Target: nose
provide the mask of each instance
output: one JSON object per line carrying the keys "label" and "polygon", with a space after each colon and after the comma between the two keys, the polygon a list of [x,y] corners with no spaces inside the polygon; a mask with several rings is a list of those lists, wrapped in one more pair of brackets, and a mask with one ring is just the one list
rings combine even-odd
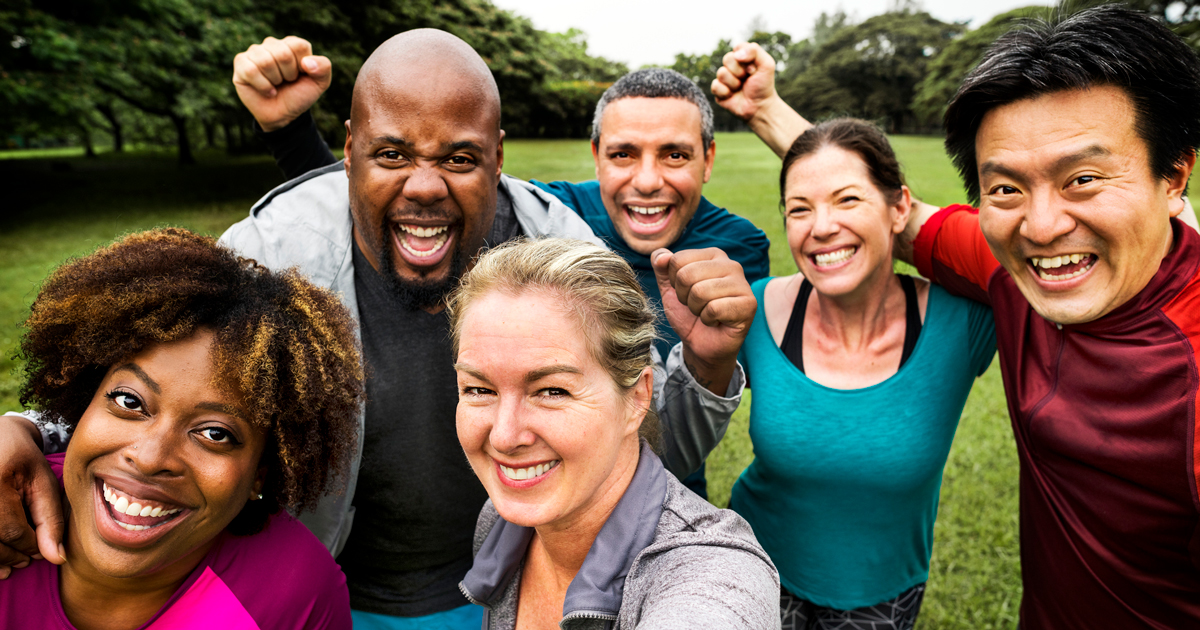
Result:
{"label": "nose", "polygon": [[448,194],[448,188],[441,172],[434,166],[417,165],[405,181],[402,191],[404,198],[423,206],[433,205],[446,198]]}
{"label": "nose", "polygon": [[640,195],[651,196],[658,192],[663,186],[663,180],[658,161],[654,155],[647,151],[637,163],[632,182],[633,187]]}
{"label": "nose", "polygon": [[489,442],[496,451],[502,453],[514,453],[522,447],[531,446],[536,442],[537,438],[528,425],[528,417],[523,401],[519,396],[510,396],[500,402],[489,436]]}
{"label": "nose", "polygon": [[184,445],[182,440],[187,438],[163,417],[141,423],[140,430],[133,433],[132,438],[123,448],[122,453],[125,460],[141,474],[147,477],[166,474],[172,476],[181,474],[182,468],[179,456]]}
{"label": "nose", "polygon": [[1050,245],[1057,239],[1071,232],[1075,227],[1075,220],[1065,211],[1062,200],[1055,194],[1049,191],[1034,191],[1022,217],[1019,234],[1032,243],[1039,245]]}
{"label": "nose", "polygon": [[840,230],[840,225],[834,212],[830,209],[822,206],[819,206],[814,209],[814,213],[812,232],[812,236],[819,239],[824,239],[836,235]]}

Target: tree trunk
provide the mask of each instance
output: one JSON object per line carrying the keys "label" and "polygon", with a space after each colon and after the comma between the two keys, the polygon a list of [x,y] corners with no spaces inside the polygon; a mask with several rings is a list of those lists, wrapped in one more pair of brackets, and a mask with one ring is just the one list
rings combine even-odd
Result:
{"label": "tree trunk", "polygon": [[110,131],[113,141],[113,152],[123,152],[123,128],[110,102],[109,104],[97,104],[97,109],[109,123],[110,127]]}
{"label": "tree trunk", "polygon": [[169,117],[175,127],[177,134],[179,166],[183,166],[195,164],[195,159],[191,150],[187,127],[187,119],[172,113]]}
{"label": "tree trunk", "polygon": [[96,153],[92,141],[90,130],[85,124],[81,123],[78,125],[85,150],[85,157],[90,158],[96,158]]}
{"label": "tree trunk", "polygon": [[226,151],[227,154],[233,154],[235,150],[232,128],[228,119],[221,121]]}
{"label": "tree trunk", "polygon": [[206,138],[206,148],[210,149],[215,147],[215,139],[216,125],[210,120],[204,120],[202,122]]}

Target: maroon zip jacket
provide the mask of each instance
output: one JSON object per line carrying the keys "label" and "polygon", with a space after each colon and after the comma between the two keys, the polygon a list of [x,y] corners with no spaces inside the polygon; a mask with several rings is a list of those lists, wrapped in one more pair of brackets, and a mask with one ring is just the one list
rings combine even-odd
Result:
{"label": "maroon zip jacket", "polygon": [[1020,617],[1023,630],[1061,629],[1200,628],[1200,473],[1197,434],[1200,339],[1200,234],[1173,219],[1174,246],[1149,284],[1132,299],[1104,317],[1086,324],[1057,326],[1037,314],[990,252],[979,228],[977,211],[967,206],[949,206],[925,223],[914,246],[918,270],[950,291],[990,304],[994,308],[1000,364],[1020,460],[1020,521],[1023,598]]}

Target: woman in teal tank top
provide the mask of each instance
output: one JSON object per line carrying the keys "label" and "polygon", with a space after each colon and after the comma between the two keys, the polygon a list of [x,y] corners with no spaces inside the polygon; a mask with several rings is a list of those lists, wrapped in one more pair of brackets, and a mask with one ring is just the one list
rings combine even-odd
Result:
{"label": "woman in teal tank top", "polygon": [[733,487],[731,507],[745,517],[781,572],[783,628],[911,628],[918,612],[928,571],[941,476],[961,412],[975,377],[988,368],[995,350],[992,314],[985,306],[953,296],[926,282],[893,273],[893,238],[903,230],[913,203],[887,138],[869,122],[839,118],[811,128],[798,138],[784,159],[781,186],[788,243],[801,273],[792,276],[766,279],[752,285],[760,306],[740,356],[753,389],[750,432],[756,458]]}

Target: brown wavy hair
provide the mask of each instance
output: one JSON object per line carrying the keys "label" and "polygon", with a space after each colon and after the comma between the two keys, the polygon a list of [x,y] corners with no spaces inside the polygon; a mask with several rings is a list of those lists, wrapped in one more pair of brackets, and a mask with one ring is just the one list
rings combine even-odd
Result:
{"label": "brown wavy hair", "polygon": [[261,530],[268,516],[285,507],[294,513],[312,508],[329,489],[340,488],[357,446],[357,423],[363,396],[363,371],[353,318],[335,295],[310,283],[294,269],[274,273],[212,240],[176,227],[128,235],[111,245],[59,266],[46,280],[32,306],[21,345],[27,377],[21,391],[21,403],[40,409],[44,418],[74,426],[85,411],[110,367],[156,344],[186,339],[202,328],[214,331],[213,362],[218,386],[240,398],[252,424],[266,431],[267,441],[261,462],[267,471],[261,500],[249,502],[229,527],[234,533],[247,534]]}

